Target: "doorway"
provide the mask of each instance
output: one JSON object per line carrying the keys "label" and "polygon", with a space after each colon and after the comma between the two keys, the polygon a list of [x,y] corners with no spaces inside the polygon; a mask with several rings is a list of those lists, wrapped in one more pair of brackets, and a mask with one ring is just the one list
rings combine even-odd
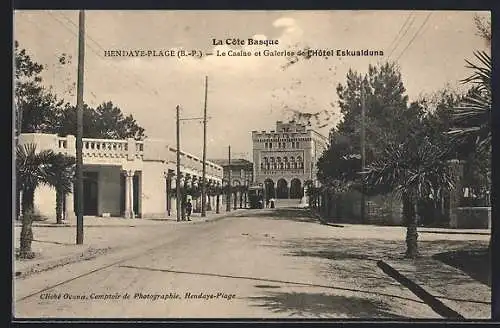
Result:
{"label": "doorway", "polygon": [[98,172],[83,172],[83,194],[84,198],[83,207],[83,214],[91,216],[98,216]]}

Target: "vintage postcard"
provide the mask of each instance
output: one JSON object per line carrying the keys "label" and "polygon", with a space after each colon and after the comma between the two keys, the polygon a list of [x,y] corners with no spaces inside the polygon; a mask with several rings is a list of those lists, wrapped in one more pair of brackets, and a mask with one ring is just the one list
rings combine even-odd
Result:
{"label": "vintage postcard", "polygon": [[14,14],[14,77],[13,132],[16,167],[13,230],[13,317],[17,319],[106,319],[121,318],[192,319],[223,318],[437,320],[491,319],[491,99],[491,14],[486,11],[330,11],[16,10]]}

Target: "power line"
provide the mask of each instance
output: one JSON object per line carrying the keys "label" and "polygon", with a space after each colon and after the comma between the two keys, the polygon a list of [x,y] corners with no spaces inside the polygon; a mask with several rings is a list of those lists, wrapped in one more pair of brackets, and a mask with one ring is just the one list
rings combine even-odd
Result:
{"label": "power line", "polygon": [[[139,87],[141,87],[138,83],[137,85],[138,80],[143,84],[142,88],[147,91],[151,91],[157,96],[159,96],[159,92],[155,89],[153,88],[149,88],[141,79],[137,74],[133,74],[135,75],[135,79],[134,84]],[[86,38],[90,40],[104,53],[105,49],[87,33]],[[61,13],[61,16],[63,16],[67,22],[68,22],[77,28],[76,24],[70,19],[68,17]],[[96,55],[101,58],[104,58],[103,55],[94,49],[88,44],[87,44]],[[127,75],[127,72],[118,67],[116,63],[112,62],[110,63],[116,68],[120,70],[120,73],[125,73],[123,74]],[[74,32],[62,22],[58,20],[59,23],[63,24],[70,32],[74,34]],[[54,17],[53,14],[52,17]]]}
{"label": "power line", "polygon": [[[412,12],[408,18],[407,20],[410,20],[408,24],[404,30],[403,34],[401,36],[397,41],[392,49],[389,54],[388,57],[390,57],[397,48],[413,24],[415,20],[415,15],[414,17]],[[410,19],[411,17],[411,21]]]}
{"label": "power line", "polygon": [[397,62],[400,58],[410,46],[413,42],[422,29],[429,19],[432,13],[431,11],[427,16],[426,18],[413,37],[408,44],[403,50],[400,54],[396,59]]}
{"label": "power line", "polygon": [[[133,83],[137,86],[149,92],[152,92],[155,96],[159,97],[159,93],[156,89],[146,86],[141,80],[137,74],[133,74],[136,75],[135,79]],[[53,14],[50,12],[48,12],[50,16],[65,28],[71,33],[76,36],[78,35],[68,26]],[[92,52],[100,58],[104,58],[102,54],[93,47],[86,41],[86,44]],[[96,41],[87,33],[86,38],[92,41],[97,47],[103,51],[106,50]],[[112,62],[108,62],[114,66],[112,67],[119,69],[121,74],[127,75],[128,72],[122,70],[124,69],[118,67],[116,63]],[[76,24],[71,21],[70,19],[63,15],[68,22],[77,28]],[[141,81],[143,85],[138,84],[138,81]]]}
{"label": "power line", "polygon": [[392,48],[392,47],[398,39],[400,36],[403,30],[406,26],[411,18],[412,18],[413,14],[413,12],[410,12],[410,13],[403,24],[400,28],[397,34],[394,38],[390,44],[387,48],[388,49]]}

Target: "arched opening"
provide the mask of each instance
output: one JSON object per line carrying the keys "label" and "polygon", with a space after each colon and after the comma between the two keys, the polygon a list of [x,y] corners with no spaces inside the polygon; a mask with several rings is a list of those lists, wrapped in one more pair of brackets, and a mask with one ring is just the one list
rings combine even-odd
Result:
{"label": "arched opening", "polygon": [[293,199],[299,199],[303,197],[303,193],[301,181],[299,179],[295,178],[291,180],[290,187],[290,198]]}
{"label": "arched opening", "polygon": [[277,187],[276,198],[280,199],[284,199],[288,198],[288,185],[286,180],[284,179],[279,179],[277,183]]}
{"label": "arched opening", "polygon": [[275,198],[275,190],[274,181],[271,179],[266,179],[264,183],[265,187],[265,191],[266,199],[267,200],[271,198]]}

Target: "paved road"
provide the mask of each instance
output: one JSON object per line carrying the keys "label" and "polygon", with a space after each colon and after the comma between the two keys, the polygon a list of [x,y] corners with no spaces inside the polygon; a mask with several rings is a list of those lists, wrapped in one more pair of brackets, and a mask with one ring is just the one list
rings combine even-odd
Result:
{"label": "paved road", "polygon": [[[212,222],[178,226],[164,245],[134,258],[78,278],[78,273],[73,273],[76,279],[15,303],[16,318],[37,317],[98,318],[303,318],[439,318],[437,314],[403,286],[384,274],[376,265],[376,259],[368,255],[372,249],[366,246],[368,240],[399,239],[398,246],[405,243],[399,229],[389,239],[388,234],[365,231],[365,237],[355,228],[339,228],[321,225],[307,216],[305,210],[278,208],[261,210],[249,210],[240,215]],[[30,278],[15,283],[25,284]]]}

